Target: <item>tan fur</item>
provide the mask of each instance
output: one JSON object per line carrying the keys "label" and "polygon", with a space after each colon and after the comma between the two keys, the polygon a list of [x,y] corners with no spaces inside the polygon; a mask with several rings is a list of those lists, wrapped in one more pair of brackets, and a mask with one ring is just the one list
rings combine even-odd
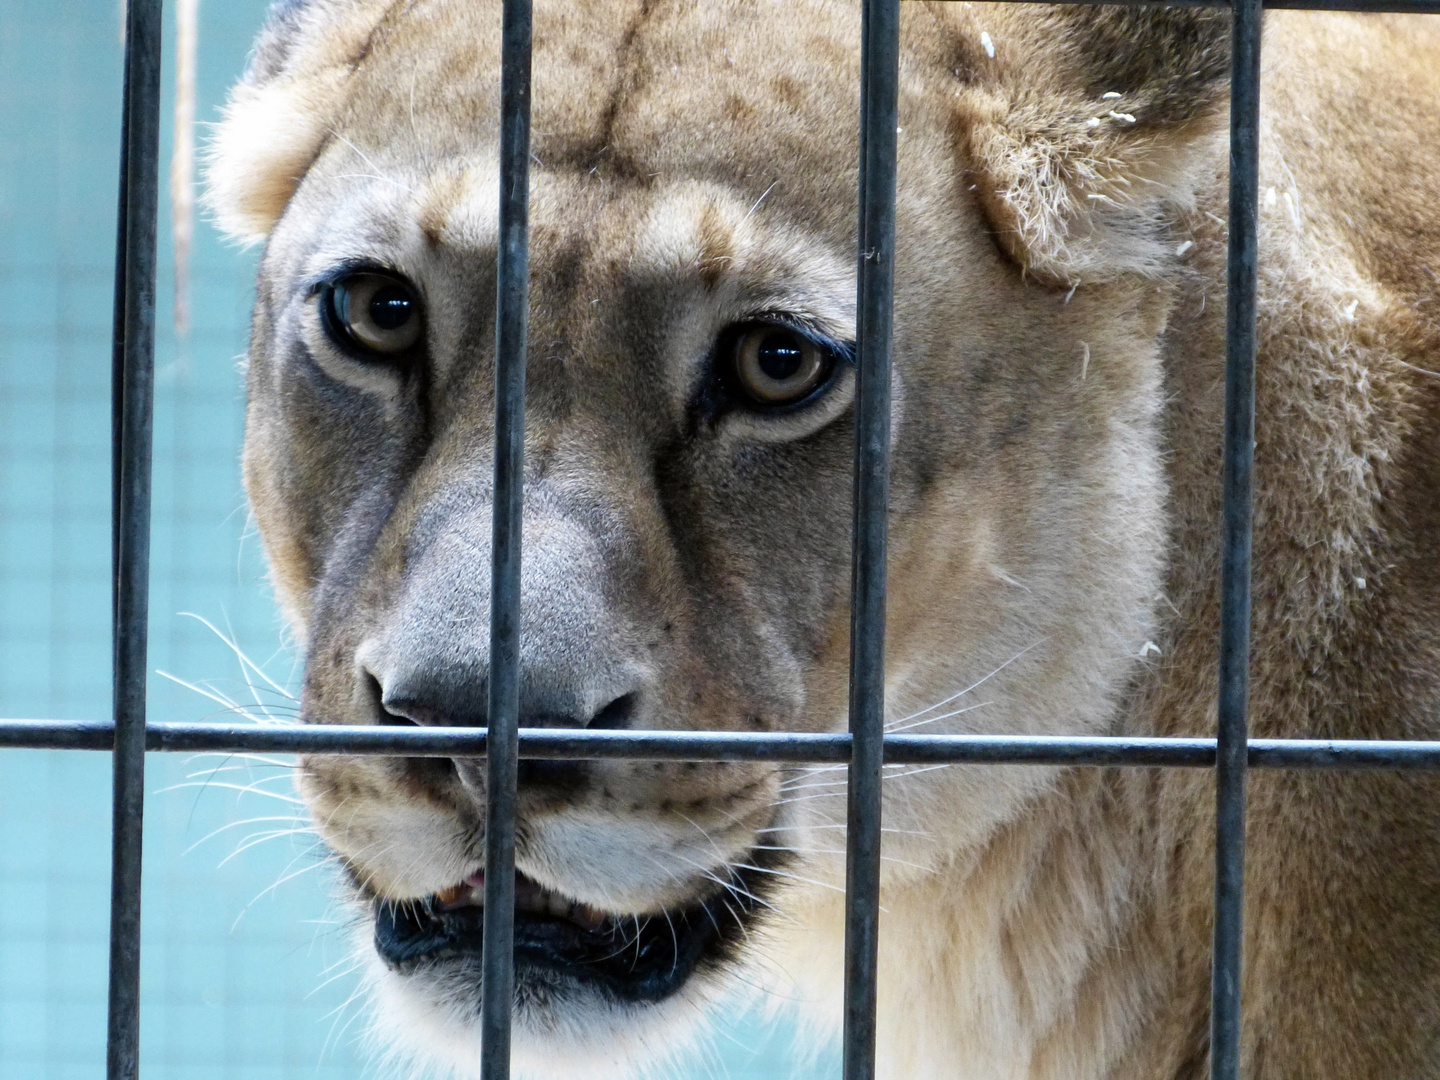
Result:
{"label": "tan fur", "polygon": [[[1214,726],[1225,252],[1225,15],[944,3],[904,6],[898,223],[894,483],[887,670],[892,730],[1201,735]],[[632,4],[536,5],[525,658],[582,722],[621,692],[637,694],[635,726],[822,731],[845,727],[851,380],[805,411],[775,419],[736,412],[686,426],[709,343],[725,324],[763,312],[796,311],[837,338],[853,334],[858,21],[854,4]],[[499,7],[465,0],[312,0],[283,15],[228,110],[212,155],[209,201],[225,229],[266,246],[256,311],[245,475],[283,604],[309,646],[305,707],[311,721],[373,722],[421,676],[449,687],[438,721],[471,722],[486,649]],[[1252,731],[1263,736],[1435,738],[1440,716],[1440,22],[1408,17],[1273,13],[1265,37]],[[880,990],[881,1076],[1049,1080],[1199,1080],[1207,1071],[1213,779],[1180,771],[949,767],[888,778]],[[1267,1080],[1415,1080],[1440,1078],[1440,787],[1421,775],[1264,773],[1251,777],[1242,1074]],[[523,789],[519,866],[542,884],[611,911],[659,912],[709,889],[703,873],[751,859],[758,843],[794,851],[736,969],[710,970],[664,1007],[590,1006],[522,1017],[516,1051],[531,1068],[626,1076],[694,1024],[693,1007],[755,980],[838,1019],[844,790],[839,771],[613,763],[571,790]],[[484,819],[472,792],[439,765],[327,758],[308,762],[303,786],[322,831],[373,896],[416,899],[474,870]],[[365,255],[423,285],[429,338],[424,387],[329,352],[301,285],[339,260]],[[473,1068],[473,1027],[449,993],[376,968],[381,1028],[436,1070]]]}

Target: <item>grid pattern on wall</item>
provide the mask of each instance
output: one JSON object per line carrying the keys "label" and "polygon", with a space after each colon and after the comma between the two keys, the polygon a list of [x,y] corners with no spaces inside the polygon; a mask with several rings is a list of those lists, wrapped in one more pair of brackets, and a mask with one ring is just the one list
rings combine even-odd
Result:
{"label": "grid pattern on wall", "polygon": [[900,0],[863,0],[860,135],[859,279],[850,708],[848,734],[521,730],[518,726],[518,620],[528,258],[528,190],[531,0],[505,0],[503,8],[501,202],[497,308],[497,394],[489,729],[147,723],[145,709],[158,168],[161,0],[131,0],[128,6],[113,342],[112,420],[114,717],[106,722],[0,720],[0,746],[112,751],[114,776],[108,1059],[108,1080],[134,1080],[138,1073],[140,851],[145,754],[152,751],[244,751],[486,757],[488,771],[481,1068],[485,1080],[509,1077],[515,792],[518,758],[732,760],[848,764],[844,1056],[845,1080],[873,1078],[882,765],[905,763],[988,763],[1206,768],[1215,771],[1217,796],[1211,1063],[1213,1080],[1236,1080],[1239,1071],[1241,930],[1247,769],[1440,769],[1440,742],[1247,739],[1260,87],[1261,6],[1322,10],[1440,12],[1440,0],[1235,0],[1232,7],[1231,150],[1225,400],[1218,732],[1215,739],[884,734],[883,660]]}

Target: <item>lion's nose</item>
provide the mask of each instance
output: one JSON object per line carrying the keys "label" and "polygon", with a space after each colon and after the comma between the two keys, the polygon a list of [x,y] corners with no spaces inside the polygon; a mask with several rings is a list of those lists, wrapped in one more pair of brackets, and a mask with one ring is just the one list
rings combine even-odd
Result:
{"label": "lion's nose", "polygon": [[[660,636],[636,607],[638,563],[611,535],[619,529],[570,508],[561,495],[543,483],[528,488],[521,590],[519,698],[521,727],[622,728],[641,723],[654,705],[650,691],[654,667],[650,653]],[[440,726],[486,726],[488,712],[490,635],[489,506],[466,489],[438,499],[417,523],[407,553],[404,581],[351,655],[352,686],[361,692],[360,709],[380,722]],[[521,779],[572,782],[585,771],[581,763],[537,761],[525,764]]]}
{"label": "lion's nose", "polygon": [[[409,724],[419,726],[485,726],[488,718],[471,710],[459,715],[442,700],[415,691],[389,692],[374,673],[365,670],[360,677],[371,698],[371,711],[382,724]],[[526,728],[614,730],[627,728],[631,725],[638,699],[638,692],[628,691],[617,696],[589,715],[566,715],[547,712],[522,711],[520,726]],[[586,761],[571,759],[528,759],[520,761],[518,779],[522,788],[573,790],[586,776]],[[482,790],[483,765],[470,759],[460,759],[455,762],[460,776],[467,786],[477,791]]]}
{"label": "lion's nose", "polygon": [[[488,720],[482,715],[454,715],[443,705],[414,696],[387,693],[377,678],[367,672],[365,677],[376,693],[380,722],[390,724],[411,724],[419,726],[485,726]],[[633,691],[618,695],[589,716],[561,715],[550,713],[522,712],[519,726],[529,728],[618,729],[628,728],[638,695]]]}

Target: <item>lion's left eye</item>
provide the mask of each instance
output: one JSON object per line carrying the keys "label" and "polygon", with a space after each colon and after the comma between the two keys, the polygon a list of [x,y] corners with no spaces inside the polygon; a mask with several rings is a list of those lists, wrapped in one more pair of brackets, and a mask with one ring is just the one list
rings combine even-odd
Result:
{"label": "lion's left eye", "polygon": [[737,387],[752,404],[772,408],[795,404],[805,399],[824,383],[831,373],[834,359],[829,352],[796,331],[780,325],[759,323],[741,329],[736,336],[732,361],[733,378]]}
{"label": "lion's left eye", "polygon": [[410,286],[398,278],[384,274],[367,272],[348,275],[324,286],[320,298],[321,311],[326,330],[337,343],[349,351],[383,357],[393,357],[414,347],[421,337],[422,323],[419,300]]}

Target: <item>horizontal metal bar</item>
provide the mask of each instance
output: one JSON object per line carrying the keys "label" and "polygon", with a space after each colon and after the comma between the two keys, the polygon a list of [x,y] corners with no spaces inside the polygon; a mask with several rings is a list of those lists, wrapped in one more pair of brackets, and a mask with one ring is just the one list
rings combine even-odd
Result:
{"label": "horizontal metal bar", "polygon": [[[1440,14],[1440,0],[1265,0],[1263,7],[1267,10],[1300,10],[1365,13],[1391,13]],[[1180,7],[1231,7],[1229,0],[997,0],[1003,3],[1054,3],[1090,6]]]}
{"label": "horizontal metal bar", "polygon": [[[487,732],[482,728],[406,728],[339,725],[242,725],[151,722],[147,731],[147,749],[154,752],[220,752],[314,753],[420,757],[485,756]],[[578,731],[522,728],[519,732],[519,757],[530,759],[623,759],[843,763],[849,761],[851,738],[847,733],[736,733],[709,731]],[[975,735],[896,735],[884,737],[886,764],[956,763],[1115,766],[1214,767],[1216,759],[1216,739],[1095,736]],[[1247,758],[1250,768],[1440,770],[1440,741],[1250,739]],[[114,725],[103,721],[0,720],[0,749],[110,750]]]}
{"label": "horizontal metal bar", "polygon": [[1266,10],[1300,10],[1369,13],[1393,13],[1440,14],[1440,0],[1376,0],[1372,2],[1352,0],[1269,0],[1262,5]]}

